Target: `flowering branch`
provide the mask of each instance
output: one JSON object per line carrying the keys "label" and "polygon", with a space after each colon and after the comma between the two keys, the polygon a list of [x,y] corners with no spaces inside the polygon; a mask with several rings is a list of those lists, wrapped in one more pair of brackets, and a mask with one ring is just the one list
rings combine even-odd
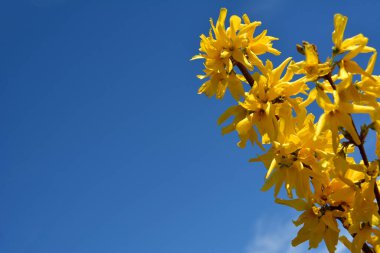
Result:
{"label": "flowering branch", "polygon": [[[369,167],[369,163],[368,159],[364,146],[364,139],[362,139],[360,145],[355,145],[357,146],[359,150],[364,163],[367,168]],[[376,201],[378,208],[378,213],[380,216],[380,192],[376,182],[376,180],[375,179],[374,188],[374,192],[376,200]],[[354,128],[355,126],[355,131],[358,133],[354,123],[353,121]]]}
{"label": "flowering branch", "polygon": [[[218,121],[220,125],[232,116],[232,121],[221,130],[223,134],[236,131],[240,140],[237,145],[243,149],[249,142],[264,149],[263,144],[271,144],[266,153],[249,161],[256,162],[263,162],[267,170],[263,191],[273,188],[277,203],[286,205],[303,212],[294,224],[302,227],[292,242],[293,247],[308,240],[310,248],[316,248],[323,239],[329,252],[334,253],[339,240],[354,253],[373,253],[380,245],[380,193],[376,182],[379,164],[369,161],[363,144],[369,129],[366,125],[359,134],[355,126],[352,115],[359,113],[369,115],[373,121],[370,128],[376,131],[377,138],[380,143],[380,77],[372,76],[377,54],[374,48],[367,46],[368,39],[361,34],[344,40],[344,32],[348,18],[340,14],[334,16],[334,31],[332,35],[333,47],[332,56],[324,62],[320,61],[316,46],[305,41],[301,45],[297,45],[297,51],[305,56],[305,61],[295,62],[289,57],[276,67],[270,60],[266,59],[265,66],[258,56],[269,53],[279,56],[280,52],[272,47],[272,41],[278,39],[267,35],[266,30],[257,36],[253,35],[256,29],[262,23],[257,21],[251,22],[247,15],[230,17],[230,27],[225,26],[227,10],[223,8],[215,25],[211,20],[211,33],[201,36],[200,54],[192,58],[205,60],[205,75],[198,75],[200,79],[206,79],[198,92],[221,99],[228,90],[237,103],[222,114]],[[373,52],[367,67],[364,71],[354,60],[357,54]],[[316,123],[314,114],[308,111],[308,106],[315,101],[323,112]],[[337,220],[352,236],[351,240],[341,236]],[[364,163],[356,163],[349,154],[360,151]],[[276,198],[283,187],[289,199]],[[235,66],[239,69],[244,79],[234,72]],[[380,145],[376,146],[376,154],[380,157]],[[242,82],[247,82],[250,86],[248,92]],[[335,67],[339,68],[336,74],[332,74]],[[256,73],[249,69],[260,69]],[[308,94],[307,98],[299,94]],[[374,190],[371,185],[375,182]]]}

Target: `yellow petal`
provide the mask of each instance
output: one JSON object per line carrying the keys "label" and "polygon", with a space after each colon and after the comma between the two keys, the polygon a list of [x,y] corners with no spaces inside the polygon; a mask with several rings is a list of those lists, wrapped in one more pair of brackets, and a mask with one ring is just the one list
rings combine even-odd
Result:
{"label": "yellow petal", "polygon": [[343,57],[343,60],[350,60],[357,56],[358,54],[362,53],[363,50],[365,46],[363,45],[364,46],[359,46],[355,47],[350,51]]}
{"label": "yellow petal", "polygon": [[216,92],[216,83],[215,83],[210,80],[209,80],[202,84],[202,85],[198,90],[198,94],[200,94],[204,93],[209,97],[213,96]]}
{"label": "yellow petal", "polygon": [[273,159],[267,172],[265,179],[268,179],[272,173],[275,168],[276,168],[277,164],[277,160],[275,159]]}
{"label": "yellow petal", "polygon": [[[317,88],[317,95],[316,99],[317,103],[322,109],[326,111],[330,111],[334,109],[335,109],[335,107],[333,103],[332,103],[330,99],[324,91],[319,88]],[[338,102],[336,101],[335,101],[336,103]]]}
{"label": "yellow petal", "polygon": [[275,202],[279,204],[286,205],[291,207],[298,211],[302,211],[307,209],[308,207],[308,203],[301,199],[292,199],[288,200],[280,199],[276,199]]}
{"label": "yellow petal", "polygon": [[339,233],[338,225],[335,219],[332,215],[331,212],[326,212],[325,215],[322,216],[321,219],[329,228],[330,229],[335,231]]}
{"label": "yellow petal", "polygon": [[219,16],[217,21],[216,26],[220,25],[221,26],[224,28],[225,21],[227,14],[227,9],[225,8],[221,8],[220,11]]}
{"label": "yellow petal", "polygon": [[222,135],[223,135],[233,132],[235,130],[235,126],[234,124],[230,124],[230,125],[223,127],[221,133],[222,131]]}
{"label": "yellow petal", "polygon": [[204,55],[199,54],[201,55],[196,55],[191,58],[190,60],[200,59],[204,59],[205,58]]}
{"label": "yellow petal", "polygon": [[218,126],[219,125],[225,121],[230,117],[236,114],[237,110],[238,110],[239,106],[232,106],[226,110],[219,118],[217,122]]}
{"label": "yellow petal", "polygon": [[253,131],[253,126],[251,121],[246,117],[247,118],[242,119],[236,126],[236,130],[238,133],[239,137],[241,140],[238,144],[238,145],[240,148],[244,148],[246,145],[247,140],[248,142],[250,132]]}
{"label": "yellow petal", "polygon": [[370,239],[371,229],[367,228],[363,228],[365,229],[360,230],[356,235],[353,240],[351,249],[352,251],[352,253],[361,253],[361,251],[362,247],[366,240]]}
{"label": "yellow petal", "polygon": [[340,107],[340,111],[341,110],[348,113],[360,113],[362,114],[373,113],[375,112],[375,108],[371,106],[361,105],[352,104],[346,103],[341,103]]}
{"label": "yellow petal", "polygon": [[260,71],[264,74],[268,71],[267,70],[264,66],[262,62],[257,56],[256,54],[251,51],[252,50],[247,49],[247,53],[249,58],[253,65],[258,67]]}
{"label": "yellow petal", "polygon": [[217,99],[221,99],[223,98],[226,91],[227,87],[228,84],[226,79],[224,79],[219,82],[218,82],[216,97]]}
{"label": "yellow petal", "polygon": [[236,15],[232,15],[230,18],[230,26],[233,30],[235,33],[238,29],[239,30],[241,23],[241,19],[240,17]]}
{"label": "yellow petal", "polygon": [[346,236],[342,236],[340,237],[339,238],[340,242],[344,243],[342,244],[345,245],[350,251],[351,249],[352,243],[348,240]]}
{"label": "yellow petal", "polygon": [[228,74],[229,72],[230,74],[233,69],[233,64],[231,60],[229,59],[228,61],[227,70]]}
{"label": "yellow petal", "polygon": [[271,175],[265,182],[261,189],[261,191],[266,191],[270,189],[278,180],[278,174],[279,174],[278,170],[274,170],[271,174]]}
{"label": "yellow petal", "polygon": [[305,226],[300,229],[297,234],[296,239],[295,237],[292,241],[292,246],[294,247],[310,239],[310,232],[309,228]]}
{"label": "yellow petal", "polygon": [[335,120],[337,120],[338,124],[346,129],[350,134],[356,144],[360,146],[361,142],[353,124],[352,118],[347,114],[345,113],[338,113],[336,114],[335,115]]}
{"label": "yellow petal", "polygon": [[334,28],[335,28],[332,34],[332,40],[336,47],[340,47],[340,46],[342,42],[345,29],[347,22],[347,17],[340,14],[335,14],[334,19]]}
{"label": "yellow petal", "polygon": [[376,81],[372,76],[364,71],[356,62],[352,61],[343,61],[344,63],[344,67],[348,72],[356,74],[360,74],[370,78]]}
{"label": "yellow petal", "polygon": [[312,248],[317,248],[320,242],[322,241],[325,229],[325,225],[323,222],[319,222],[317,226],[315,227],[314,228],[312,234],[313,232],[313,236],[310,237],[309,242],[309,249]]}
{"label": "yellow petal", "polygon": [[236,77],[232,78],[230,78],[229,81],[228,87],[231,93],[231,94],[236,101],[239,101],[240,98],[243,97],[245,92],[242,84],[240,80]]}
{"label": "yellow petal", "polygon": [[249,18],[247,14],[243,14],[242,18],[243,18],[244,23],[248,25],[249,24],[251,23]]}
{"label": "yellow petal", "polygon": [[339,234],[339,230],[338,232],[330,229],[327,229],[324,236],[324,240],[327,248],[329,252],[330,253],[334,253],[336,249],[336,246],[338,242]]}
{"label": "yellow petal", "polygon": [[292,58],[290,57],[288,58],[280,64],[277,68],[272,71],[272,82],[274,83],[281,79],[280,78],[284,69],[289,62],[290,62]]}
{"label": "yellow petal", "polygon": [[377,52],[374,52],[372,56],[370,58],[366,69],[365,72],[369,74],[372,74],[373,72],[374,67],[376,62],[377,56]]}
{"label": "yellow petal", "polygon": [[309,105],[316,99],[317,95],[317,89],[315,88],[311,90],[309,94],[307,99],[300,104],[300,107],[307,107]]}
{"label": "yellow petal", "polygon": [[238,50],[234,50],[232,55],[233,59],[240,63],[245,64],[243,65],[249,69],[251,69],[252,68],[252,64],[251,64],[243,53],[242,51]]}
{"label": "yellow petal", "polygon": [[367,38],[362,34],[358,34],[350,38],[346,39],[342,42],[341,48],[344,50],[352,50],[357,47],[364,47],[368,42],[368,38]]}
{"label": "yellow petal", "polygon": [[326,124],[326,120],[328,119],[328,115],[325,113],[321,115],[318,121],[314,137],[314,141],[316,141],[318,136],[319,136],[322,131],[324,128]]}
{"label": "yellow petal", "polygon": [[318,65],[319,62],[317,50],[316,52],[315,47],[313,44],[311,44],[308,43],[304,45],[305,49],[306,64],[310,66],[317,65]]}

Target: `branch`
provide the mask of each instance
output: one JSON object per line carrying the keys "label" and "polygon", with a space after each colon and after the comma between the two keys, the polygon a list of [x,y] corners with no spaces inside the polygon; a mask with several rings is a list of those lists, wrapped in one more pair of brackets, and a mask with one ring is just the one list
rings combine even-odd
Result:
{"label": "branch", "polygon": [[[367,168],[369,167],[369,163],[368,159],[364,146],[364,138],[361,138],[361,144],[359,145],[354,142],[354,143],[358,148],[359,150],[364,163]],[[378,213],[380,216],[380,192],[377,185],[376,181],[375,179],[374,188],[374,192],[378,208]],[[350,115],[352,122],[353,125],[357,135],[359,136],[359,134],[354,123],[352,116]]]}
{"label": "branch", "polygon": [[374,251],[365,243],[364,242],[362,249],[364,253],[374,253]]}
{"label": "branch", "polygon": [[[359,150],[364,163],[367,168],[369,167],[369,163],[368,159],[364,146],[364,137],[360,139],[361,143],[359,146],[357,143],[353,142],[358,148]],[[380,216],[380,192],[377,185],[376,181],[375,180],[374,188],[374,192],[378,208],[378,213]],[[322,77],[328,81],[334,90],[336,90],[336,87],[331,77],[331,73],[330,73]],[[359,136],[359,134],[356,128],[355,124],[351,115],[350,115],[352,123],[353,126],[357,135]]]}
{"label": "branch", "polygon": [[375,196],[378,206],[378,212],[380,215],[380,203],[379,205],[380,201],[380,192],[378,187],[377,184],[376,179],[374,185],[374,190]]}
{"label": "branch", "polygon": [[[358,147],[364,163],[366,167],[369,167],[369,163],[368,158],[365,151],[364,144],[364,138],[361,139],[361,144],[359,145],[353,141],[354,145]],[[374,191],[378,208],[378,212],[380,215],[380,193],[375,180],[374,189]],[[334,90],[336,90],[336,86],[334,82],[331,77],[331,72],[323,77],[323,78],[328,81],[333,89]],[[362,247],[362,251],[365,253],[374,253],[374,251],[370,248],[366,242],[365,241]],[[354,123],[353,119],[351,114],[350,113],[351,121],[356,133],[359,137],[359,134]],[[351,236],[355,237],[355,234]],[[344,223],[341,220],[342,224]]]}
{"label": "branch", "polygon": [[[374,251],[370,248],[366,242],[365,241],[362,247],[362,251],[365,253],[374,253]],[[336,219],[340,221],[343,227],[348,230],[348,227],[345,226],[343,221],[342,218],[336,217]],[[350,235],[354,238],[356,235],[357,234],[352,234]]]}
{"label": "branch", "polygon": [[336,90],[336,86],[333,81],[331,75],[331,71],[330,73],[324,76],[321,77],[328,81],[331,86],[333,89],[334,90]]}
{"label": "branch", "polygon": [[245,66],[241,63],[237,61],[232,58],[232,60],[233,64],[237,66],[251,87],[253,87],[254,83],[254,80],[249,72]]}

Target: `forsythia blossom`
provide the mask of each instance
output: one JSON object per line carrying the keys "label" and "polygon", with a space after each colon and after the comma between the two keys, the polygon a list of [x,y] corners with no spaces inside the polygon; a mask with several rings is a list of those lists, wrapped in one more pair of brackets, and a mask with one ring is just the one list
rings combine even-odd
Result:
{"label": "forsythia blossom", "polygon": [[[339,240],[352,252],[380,252],[380,195],[377,178],[379,174],[380,148],[380,76],[373,75],[377,54],[376,49],[368,45],[368,38],[361,34],[348,38],[343,38],[348,18],[340,14],[334,16],[333,44],[331,54],[324,62],[320,60],[317,48],[314,44],[304,42],[296,48],[305,57],[303,61],[295,62],[289,57],[276,67],[269,59],[259,58],[268,53],[278,56],[280,52],[274,48],[272,42],[279,39],[267,35],[266,29],[256,36],[256,30],[262,23],[258,21],[251,22],[246,13],[241,17],[234,15],[229,18],[229,26],[226,27],[227,10],[222,8],[216,23],[210,20],[211,26],[208,35],[201,35],[200,53],[192,58],[204,60],[204,74],[197,76],[204,81],[197,93],[222,99],[228,89],[235,102],[219,118],[218,125],[230,120],[222,129],[223,135],[236,131],[240,140],[237,145],[242,149],[249,143],[257,145],[264,151],[267,144],[271,147],[263,154],[249,161],[254,162],[262,162],[267,170],[262,190],[266,191],[273,188],[277,203],[289,206],[302,213],[294,224],[301,227],[291,245],[296,246],[308,240],[309,248],[317,248],[321,241],[324,241],[329,252],[335,252]],[[374,152],[378,158],[369,162],[364,145],[369,131],[373,131],[377,142]],[[356,114],[368,115],[370,122],[357,128],[353,119]],[[354,58],[362,54],[369,55],[368,65],[362,68]],[[314,103],[318,106],[322,112],[319,116],[311,113],[309,106]],[[355,152],[361,153],[362,161],[356,162],[352,157]],[[278,198],[281,189],[285,190],[287,199]],[[342,228],[347,230],[351,237],[340,236]]]}

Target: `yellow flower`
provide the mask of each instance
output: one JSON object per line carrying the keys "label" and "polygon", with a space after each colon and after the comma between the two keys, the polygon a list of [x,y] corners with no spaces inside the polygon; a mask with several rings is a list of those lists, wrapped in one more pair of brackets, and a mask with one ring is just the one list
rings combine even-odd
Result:
{"label": "yellow flower", "polygon": [[[241,140],[238,144],[239,147],[245,147],[248,140],[253,143],[257,142],[258,135],[254,129],[255,126],[263,139],[264,144],[276,139],[278,132],[278,128],[277,124],[278,118],[288,118],[291,114],[292,107],[298,109],[298,100],[289,97],[305,92],[308,88],[302,78],[290,83],[294,72],[288,71],[282,76],[283,71],[292,58],[288,58],[282,63],[277,68],[273,69],[273,64],[267,60],[265,75],[260,75],[257,73],[253,76],[255,83],[250,92],[245,94],[245,100],[227,110],[220,118],[219,123],[223,122],[229,117],[235,115],[233,123],[224,128],[223,133],[231,132],[232,130],[236,130]],[[207,83],[204,89],[211,86],[211,83]],[[229,85],[232,95],[235,92]],[[211,89],[216,92],[217,88]],[[201,92],[204,91],[202,85]],[[212,87],[218,87],[216,84]],[[209,94],[213,95],[214,93]]]}
{"label": "yellow flower", "polygon": [[226,29],[225,26],[225,21],[227,13],[226,9],[222,8],[218,19],[215,26],[212,20],[210,20],[212,29],[210,31],[209,36],[201,35],[200,50],[201,54],[195,56],[191,59],[204,59],[205,75],[199,75],[198,78],[202,79],[210,77],[210,79],[203,84],[197,93],[204,93],[208,96],[215,96],[219,99],[223,98],[227,87],[228,87],[236,101],[239,100],[244,94],[242,83],[236,76],[236,74],[233,69],[233,58],[237,58],[235,60],[240,61],[247,66],[251,67],[251,66],[241,49],[241,39],[236,36],[236,31],[240,26],[240,18],[236,16],[232,16],[230,19],[230,28]]}
{"label": "yellow flower", "polygon": [[[287,68],[286,73],[282,75],[286,67],[292,59],[290,57],[285,60],[276,68],[273,67],[273,63],[269,60],[266,61],[265,69],[265,73],[259,77],[257,81],[261,87],[259,87],[255,90],[265,90],[265,96],[262,94],[260,99],[265,100],[270,100],[272,101],[280,97],[282,97],[287,100],[291,97],[299,94],[300,93],[307,94],[305,91],[309,89],[306,83],[306,78],[300,78],[296,80],[291,81],[295,73],[289,68]],[[260,93],[264,94],[263,92]]]}
{"label": "yellow flower", "polygon": [[373,234],[368,241],[374,248],[375,250],[375,252],[380,252],[380,231],[377,229],[373,229],[372,232]]}
{"label": "yellow flower", "polygon": [[[210,97],[215,95],[217,99],[221,99],[224,97],[227,87],[235,100],[239,100],[244,94],[244,89],[242,83],[238,77],[234,72],[229,73],[231,74],[225,75],[221,74],[217,74],[211,75],[210,79],[204,82],[198,91],[198,95],[203,93]],[[198,75],[198,78],[203,79],[207,77],[207,75]]]}
{"label": "yellow flower", "polygon": [[257,100],[253,94],[249,94],[243,103],[239,102],[239,105],[245,109],[248,113],[248,117],[250,118],[252,122],[258,129],[258,130],[262,136],[267,134],[271,140],[275,139],[277,132],[277,121],[275,115],[274,107],[272,105],[269,101],[265,102]]}
{"label": "yellow flower", "polygon": [[376,145],[375,152],[379,160],[380,158],[380,103],[377,103],[376,101],[376,106],[374,106],[374,112],[370,114],[371,118],[373,122],[373,127],[376,132]]}
{"label": "yellow flower", "polygon": [[[369,226],[365,224],[363,224],[363,226],[355,235],[351,243],[344,235],[339,238],[342,243],[353,253],[360,253],[362,252],[362,248],[365,242],[368,240],[375,246],[375,252],[378,253],[380,249],[378,236],[379,238],[380,231]],[[370,236],[374,233],[377,236]]]}
{"label": "yellow flower", "polygon": [[371,52],[375,51],[375,49],[371,47],[366,46],[368,41],[368,39],[361,34],[352,37],[344,40],[344,34],[348,18],[340,14],[335,14],[334,19],[334,30],[332,34],[332,40],[334,44],[333,50],[335,54],[339,54],[349,52],[348,54],[344,56],[344,59],[350,59],[354,58],[357,54]]}
{"label": "yellow flower", "polygon": [[306,241],[309,241],[309,249],[313,248],[317,248],[320,242],[324,240],[328,250],[331,253],[335,252],[336,246],[339,236],[339,230],[337,222],[334,217],[341,217],[340,211],[336,210],[330,210],[328,206],[318,207],[314,205],[309,198],[307,202],[301,199],[285,200],[280,199],[276,199],[276,203],[287,205],[299,211],[304,211],[297,220],[292,222],[297,226],[299,226],[303,224],[303,226],[298,232],[296,237],[292,241],[292,245],[296,246]]}
{"label": "yellow flower", "polygon": [[362,229],[363,223],[375,226],[379,226],[379,215],[377,212],[377,204],[374,202],[375,198],[374,192],[375,180],[371,179],[370,181],[366,181],[366,179],[362,179],[360,182],[360,188],[357,186],[355,194],[354,202],[350,211],[349,215],[348,220],[351,225],[349,229],[350,233],[356,233]]}
{"label": "yellow flower", "polygon": [[277,196],[283,184],[285,184],[285,188],[289,197],[293,197],[292,191],[295,190],[297,196],[306,198],[311,195],[310,182],[310,178],[317,180],[324,180],[318,165],[321,162],[317,160],[319,149],[326,152],[326,147],[331,146],[331,141],[330,143],[321,137],[314,141],[313,136],[314,127],[312,121],[314,117],[310,114],[306,119],[302,128],[298,131],[295,124],[293,129],[289,128],[283,128],[284,124],[294,120],[291,118],[279,118],[279,135],[276,141],[272,141],[273,146],[267,153],[249,161],[254,162],[262,161],[268,170],[266,176],[266,180],[262,190],[266,191],[275,185],[274,195]]}
{"label": "yellow flower", "polygon": [[318,54],[315,46],[312,44],[305,42],[303,44],[305,56],[305,61],[298,62],[296,63],[292,62],[290,66],[291,69],[297,74],[305,74],[308,81],[314,81],[324,76],[325,76],[331,72],[331,64],[330,62],[320,63],[319,60]]}
{"label": "yellow flower", "polygon": [[320,117],[318,121],[315,137],[317,137],[322,131],[327,129],[332,132],[333,144],[334,150],[336,151],[338,147],[339,138],[338,127],[343,127],[351,136],[355,144],[360,145],[361,142],[353,124],[352,119],[350,115],[352,113],[370,113],[374,111],[374,108],[370,106],[358,105],[345,101],[343,94],[344,94],[344,90],[352,84],[352,79],[350,75],[349,77],[344,80],[337,86],[337,90],[333,90],[334,104],[327,95],[321,88],[322,87],[317,87],[317,92],[316,96],[318,105],[325,111]]}
{"label": "yellow flower", "polygon": [[[335,14],[332,38],[334,45],[331,58],[321,63],[316,46],[304,41],[302,49],[298,47],[298,51],[306,56],[304,61],[294,62],[289,57],[275,68],[271,60],[263,61],[257,57],[265,53],[280,54],[272,45],[276,38],[267,35],[266,29],[258,36],[253,35],[262,22],[251,22],[246,14],[241,17],[233,15],[229,18],[229,24],[226,28],[227,10],[222,8],[215,24],[212,20],[209,35],[201,35],[200,54],[192,58],[204,60],[204,74],[197,77],[205,80],[198,93],[222,99],[228,89],[237,104],[227,109],[219,118],[218,125],[230,119],[222,129],[222,135],[236,130],[239,139],[238,146],[243,149],[249,142],[263,149],[263,144],[271,144],[269,151],[249,161],[263,163],[267,170],[262,191],[273,189],[276,198],[283,186],[289,199],[276,199],[276,203],[287,205],[302,213],[294,224],[301,227],[292,243],[294,247],[308,240],[309,248],[317,248],[323,239],[329,252],[335,252],[339,236],[338,220],[353,237],[351,240],[341,236],[340,240],[354,253],[360,253],[365,243],[375,251],[380,253],[380,218],[376,196],[376,191],[380,184],[377,180],[380,170],[378,160],[367,161],[362,150],[369,128],[376,131],[376,154],[380,159],[380,77],[372,75],[377,55],[376,49],[367,46],[368,39],[361,34],[345,39],[344,34],[348,18],[340,14]],[[366,114],[371,117],[371,124],[362,126],[360,134],[356,130],[352,114]],[[359,54],[373,52],[364,71],[353,59]],[[318,121],[314,122],[315,116],[307,110],[309,105],[316,100],[322,112]],[[363,161],[357,163],[353,157],[359,148]],[[314,81],[316,86],[310,92],[307,84]],[[243,83],[250,84],[250,90],[245,91]],[[303,76],[294,78],[298,73]],[[255,68],[259,70],[252,73]]]}
{"label": "yellow flower", "polygon": [[377,57],[377,52],[375,52],[371,57],[368,63],[368,65],[365,71],[363,71],[360,81],[356,83],[357,88],[364,92],[366,100],[366,102],[377,105],[376,104],[377,98],[379,98],[380,96],[380,76],[372,76],[372,74],[375,64]]}
{"label": "yellow flower", "polygon": [[264,149],[258,139],[257,134],[253,127],[254,122],[252,118],[249,114],[244,108],[239,105],[236,106],[233,106],[228,109],[222,114],[218,120],[218,124],[222,124],[225,121],[232,116],[234,116],[234,119],[232,123],[226,126],[222,130],[222,134],[226,134],[231,132],[235,130],[238,132],[239,137],[241,141],[236,144],[241,148],[245,147],[248,140],[250,141],[252,145],[255,143],[262,149]]}
{"label": "yellow flower", "polygon": [[257,26],[261,25],[261,22],[251,22],[248,16],[244,13],[243,19],[246,26],[240,31],[238,36],[242,39],[243,43],[243,47],[246,53],[249,60],[252,64],[257,66],[264,74],[265,70],[262,62],[257,56],[268,52],[278,56],[281,52],[273,48],[272,41],[279,39],[271,36],[267,36],[267,30],[265,30],[260,34],[254,38],[254,33]]}
{"label": "yellow flower", "polygon": [[367,46],[368,40],[369,39],[360,34],[347,39],[343,39],[347,21],[347,17],[337,13],[334,17],[334,25],[335,29],[332,34],[332,39],[334,44],[333,51],[333,56],[340,54],[345,54],[342,59],[338,63],[340,67],[339,76],[343,79],[347,77],[347,72],[354,74],[359,74],[369,76],[356,62],[352,60],[356,56],[361,53],[375,52],[375,49]]}
{"label": "yellow flower", "polygon": [[277,122],[278,118],[284,117],[288,118],[292,108],[298,111],[298,100],[290,97],[301,93],[305,93],[308,88],[303,78],[290,82],[294,73],[288,69],[284,75],[282,76],[284,69],[291,60],[289,57],[276,68],[273,68],[273,65],[271,61],[267,60],[265,68],[266,68],[265,74],[262,75],[256,74],[253,77],[255,81],[254,85],[246,96],[244,102],[240,102],[240,105],[248,111],[254,113],[253,117],[256,125],[261,135],[263,136],[267,135],[271,141],[275,140],[277,133]]}
{"label": "yellow flower", "polygon": [[292,143],[283,143],[285,144],[275,143],[273,147],[265,154],[250,160],[252,162],[262,161],[268,170],[266,176],[266,181],[261,190],[266,191],[275,185],[274,195],[277,196],[284,183],[287,194],[289,198],[293,197],[292,190],[296,191],[297,196],[302,197],[308,197],[311,193],[310,184],[309,179],[313,172],[304,167],[302,163],[298,158],[298,153],[297,146]]}
{"label": "yellow flower", "polygon": [[241,83],[235,76],[234,65],[238,63],[242,64],[247,69],[252,70],[255,65],[262,71],[266,70],[261,60],[256,56],[268,52],[279,55],[279,51],[273,49],[271,41],[276,39],[274,37],[266,36],[266,31],[256,37],[253,34],[257,26],[261,25],[261,22],[251,22],[246,14],[243,15],[244,24],[239,16],[234,15],[230,17],[230,26],[226,28],[225,23],[227,15],[227,9],[221,8],[216,24],[210,19],[211,28],[208,36],[201,34],[200,50],[200,54],[193,57],[192,60],[197,59],[204,59],[205,75],[199,75],[198,78],[202,79],[207,78],[211,78],[203,84],[198,93],[204,93],[209,96],[215,96],[219,99],[223,98],[226,88],[228,86],[235,100],[239,100],[243,95],[243,88]]}

